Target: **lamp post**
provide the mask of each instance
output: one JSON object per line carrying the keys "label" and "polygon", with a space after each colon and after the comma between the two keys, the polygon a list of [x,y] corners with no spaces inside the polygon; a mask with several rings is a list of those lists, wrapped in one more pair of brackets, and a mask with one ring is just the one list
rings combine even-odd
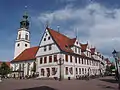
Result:
{"label": "lamp post", "polygon": [[58,61],[57,59],[57,65],[59,65],[59,81],[63,80],[62,79],[61,71],[61,67],[64,63],[64,59],[61,59],[61,56]]}
{"label": "lamp post", "polygon": [[118,58],[116,50],[115,49],[112,53],[115,60],[116,65],[116,69],[117,73],[116,74],[118,78],[118,86],[119,84],[118,89],[120,90],[120,77],[118,65]]}

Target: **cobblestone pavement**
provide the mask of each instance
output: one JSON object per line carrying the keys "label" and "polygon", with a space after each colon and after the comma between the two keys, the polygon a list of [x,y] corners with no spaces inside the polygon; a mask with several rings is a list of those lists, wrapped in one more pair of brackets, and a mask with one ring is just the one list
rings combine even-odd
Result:
{"label": "cobblestone pavement", "polygon": [[32,80],[34,79],[26,80],[19,80],[11,79],[3,80],[3,82],[0,82],[0,90],[119,90],[117,89],[118,85],[116,81],[115,81],[113,77],[102,77],[104,78],[100,78],[89,80],[90,81],[82,80],[64,80],[60,81],[52,80]]}

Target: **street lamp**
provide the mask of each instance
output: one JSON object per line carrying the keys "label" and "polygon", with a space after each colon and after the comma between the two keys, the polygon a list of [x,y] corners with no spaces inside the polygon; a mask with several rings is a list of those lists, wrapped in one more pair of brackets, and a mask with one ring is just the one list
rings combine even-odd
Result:
{"label": "street lamp", "polygon": [[119,87],[118,85],[119,90],[120,90],[120,78],[118,66],[118,58],[116,50],[115,49],[112,53],[115,60],[116,66],[116,72],[117,70],[116,75],[118,79],[118,83]]}
{"label": "street lamp", "polygon": [[61,67],[64,63],[64,59],[61,59],[61,56],[58,61],[57,59],[57,65],[59,65],[59,80],[60,82],[62,78],[61,71]]}

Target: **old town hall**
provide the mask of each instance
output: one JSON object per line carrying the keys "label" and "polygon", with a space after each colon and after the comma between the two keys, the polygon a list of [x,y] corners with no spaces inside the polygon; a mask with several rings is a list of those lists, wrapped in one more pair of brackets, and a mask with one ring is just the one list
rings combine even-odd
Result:
{"label": "old town hall", "polygon": [[30,44],[30,32],[28,16],[29,15],[25,14],[23,15],[23,19],[20,23],[20,27],[18,30],[17,37],[15,43],[14,59],[11,61],[11,65],[10,65],[13,72],[12,75],[12,77],[23,77],[32,75],[33,73],[37,73],[38,75],[37,79],[38,78],[53,78],[57,77],[58,78],[62,78],[67,79],[69,76],[71,79],[75,79],[77,76],[92,75],[100,75],[102,72],[104,75],[105,69],[105,61],[103,55],[99,52],[97,51],[95,47],[90,47],[89,43],[83,44],[80,42],[79,42],[77,38],[70,38],[59,32],[60,31],[54,30],[52,29],[47,26],[46,27],[43,31],[44,32],[40,41],[40,44],[34,47],[31,47]]}

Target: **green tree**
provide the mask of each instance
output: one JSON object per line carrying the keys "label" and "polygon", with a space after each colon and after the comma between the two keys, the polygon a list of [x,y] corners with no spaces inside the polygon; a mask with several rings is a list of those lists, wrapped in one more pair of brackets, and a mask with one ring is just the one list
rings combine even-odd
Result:
{"label": "green tree", "polygon": [[111,71],[113,69],[115,69],[115,65],[111,65],[110,67]]}
{"label": "green tree", "polygon": [[111,72],[110,66],[107,65],[106,67],[106,71],[109,72]]}
{"label": "green tree", "polygon": [[3,62],[0,67],[0,75],[5,76],[10,73],[10,69],[8,65],[4,62]]}

